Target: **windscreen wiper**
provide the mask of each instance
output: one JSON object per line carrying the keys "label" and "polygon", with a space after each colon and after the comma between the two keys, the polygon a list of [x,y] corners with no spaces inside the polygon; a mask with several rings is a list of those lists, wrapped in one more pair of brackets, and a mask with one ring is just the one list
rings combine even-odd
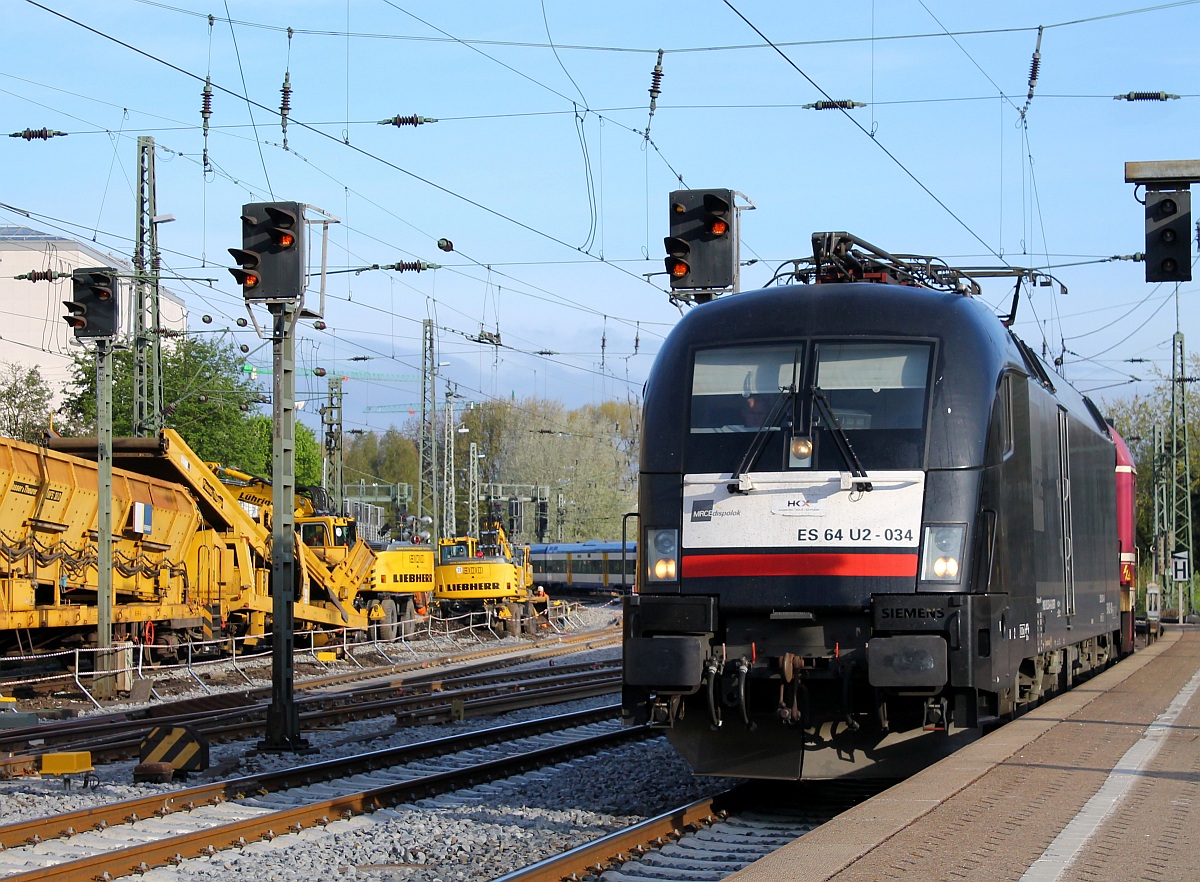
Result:
{"label": "windscreen wiper", "polygon": [[782,388],[752,440],[748,449],[737,469],[732,473],[737,482],[727,486],[730,492],[744,493],[755,488],[748,474],[765,447],[770,431],[777,428],[779,420],[789,396],[795,394],[795,385],[789,385]]}
{"label": "windscreen wiper", "polygon": [[849,470],[852,478],[859,479],[854,481],[853,489],[857,491],[871,491],[873,487],[866,472],[854,451],[848,437],[833,412],[826,394],[820,387],[814,384],[812,387],[814,406],[823,423],[828,427],[830,436]]}

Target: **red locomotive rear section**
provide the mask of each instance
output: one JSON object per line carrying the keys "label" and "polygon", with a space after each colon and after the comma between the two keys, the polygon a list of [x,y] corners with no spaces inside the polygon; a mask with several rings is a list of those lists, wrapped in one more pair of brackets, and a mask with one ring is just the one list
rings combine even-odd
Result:
{"label": "red locomotive rear section", "polygon": [[1135,463],[1126,443],[1116,430],[1110,426],[1110,430],[1117,453],[1116,474],[1117,527],[1119,546],[1121,601],[1121,654],[1128,654],[1134,650],[1134,618],[1136,595],[1136,579],[1138,559],[1136,544],[1136,516],[1137,476]]}

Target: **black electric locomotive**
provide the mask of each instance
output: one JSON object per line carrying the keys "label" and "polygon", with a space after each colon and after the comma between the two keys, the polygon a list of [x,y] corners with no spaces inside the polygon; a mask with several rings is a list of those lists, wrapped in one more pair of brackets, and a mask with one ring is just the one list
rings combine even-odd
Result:
{"label": "black electric locomotive", "polygon": [[817,255],[807,281],[719,298],[691,310],[666,339],[648,380],[642,424],[638,593],[625,600],[625,721],[660,725],[698,774],[786,779],[905,774],[957,748],[993,721],[1059,690],[1132,649],[1129,586],[1121,585],[1114,439],[1094,404],[1056,375],[976,296],[966,277],[918,270],[845,234],[814,235]]}

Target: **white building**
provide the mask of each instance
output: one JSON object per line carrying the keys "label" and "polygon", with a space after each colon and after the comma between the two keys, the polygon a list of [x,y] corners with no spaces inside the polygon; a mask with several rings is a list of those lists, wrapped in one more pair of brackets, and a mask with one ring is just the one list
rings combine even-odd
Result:
{"label": "white building", "polygon": [[[90,341],[85,341],[86,349],[82,349],[64,318],[67,312],[63,302],[72,300],[71,271],[83,267],[114,267],[123,277],[118,280],[121,338],[116,342],[129,344],[133,336],[135,304],[132,266],[125,259],[105,252],[92,245],[25,227],[0,225],[0,361],[36,366],[57,397],[64,384],[70,379],[73,354],[93,350]],[[160,295],[160,324],[165,330],[185,332],[187,313],[183,300],[164,289]],[[66,275],[53,281],[30,281],[14,277],[47,271]]]}

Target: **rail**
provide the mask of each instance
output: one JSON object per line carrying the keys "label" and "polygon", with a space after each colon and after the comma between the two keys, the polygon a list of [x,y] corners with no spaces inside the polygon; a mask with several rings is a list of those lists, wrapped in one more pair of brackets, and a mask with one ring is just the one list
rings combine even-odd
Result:
{"label": "rail", "polygon": [[[119,847],[115,850],[5,876],[14,882],[77,882],[84,879],[113,878],[244,844],[250,841],[327,824],[339,818],[364,813],[545,766],[652,735],[649,730],[622,728],[480,762],[476,758],[459,768],[300,805],[279,808],[269,814]],[[454,739],[457,750],[475,743],[524,743],[529,737],[529,724],[516,724],[491,730],[305,766],[281,772],[226,781],[117,804],[0,828],[0,838],[9,848],[37,837],[41,840],[73,835],[76,831],[102,824],[112,829],[119,824],[237,798],[241,794],[299,786],[315,780],[335,780],[404,761],[415,755],[445,755],[447,742]],[[537,720],[532,724],[545,732],[561,728],[566,717]],[[611,718],[616,706],[584,713]]]}
{"label": "rail", "polygon": [[[5,662],[21,668],[43,668],[54,661],[68,669],[62,673],[32,673],[0,678],[4,694],[12,694],[12,690],[54,683],[72,686],[98,710],[105,708],[93,694],[97,678],[115,678],[119,691],[130,692],[135,681],[147,682],[150,697],[162,700],[150,678],[150,670],[156,678],[178,670],[208,694],[213,691],[199,674],[213,665],[231,663],[236,673],[249,684],[253,682],[240,665],[244,660],[270,657],[270,648],[260,648],[262,639],[230,636],[203,641],[189,641],[172,647],[180,659],[175,663],[153,658],[168,647],[136,642],[118,644],[108,650],[86,647],[5,657]],[[453,617],[432,616],[416,617],[392,624],[397,636],[384,638],[384,624],[371,624],[365,631],[346,627],[319,631],[298,630],[293,634],[297,657],[303,657],[322,668],[329,669],[321,654],[332,651],[359,668],[366,667],[355,652],[372,651],[392,665],[406,654],[420,658],[414,643],[427,642],[439,650],[460,647],[463,642],[478,645],[484,643],[481,629],[499,641],[504,636],[496,631],[490,618],[481,626],[477,617],[467,614]],[[556,601],[534,614],[535,631],[547,630],[558,634],[581,627],[578,615],[580,605]],[[105,671],[96,670],[95,657],[105,651],[115,663]]]}

